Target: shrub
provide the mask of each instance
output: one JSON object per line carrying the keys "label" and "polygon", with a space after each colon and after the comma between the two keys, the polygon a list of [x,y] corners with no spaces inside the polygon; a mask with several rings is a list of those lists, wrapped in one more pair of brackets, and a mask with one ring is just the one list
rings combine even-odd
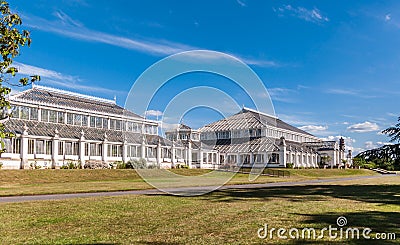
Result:
{"label": "shrub", "polygon": [[286,166],[286,168],[293,168],[294,166],[294,164],[292,163],[287,163]]}
{"label": "shrub", "polygon": [[112,163],[112,166],[115,166],[116,169],[126,169],[128,168],[126,163],[125,163],[121,161],[116,161]]}
{"label": "shrub", "polygon": [[80,169],[81,167],[82,166],[78,163],[74,163],[73,161],[68,161],[67,163],[61,166],[61,169]]}
{"label": "shrub", "polygon": [[377,167],[375,163],[373,162],[369,162],[365,164],[364,163],[363,167],[369,169],[373,169]]}
{"label": "shrub", "polygon": [[146,160],[142,158],[141,158],[137,160],[135,159],[136,160],[131,160],[127,162],[127,168],[136,169],[144,169],[148,168]]}
{"label": "shrub", "polygon": [[176,164],[175,167],[175,168],[180,169],[188,169],[189,167],[187,165],[179,163],[180,164]]}
{"label": "shrub", "polygon": [[109,168],[109,165],[107,163],[99,161],[87,161],[84,166],[85,169],[105,169]]}
{"label": "shrub", "polygon": [[142,158],[137,160],[135,159],[133,159],[125,163],[121,161],[117,161],[112,164],[115,165],[117,169],[143,169],[158,168],[158,166],[156,165],[147,165],[147,163],[145,159]]}
{"label": "shrub", "polygon": [[38,165],[36,161],[32,163],[30,163],[30,169],[40,169],[41,167],[42,166]]}

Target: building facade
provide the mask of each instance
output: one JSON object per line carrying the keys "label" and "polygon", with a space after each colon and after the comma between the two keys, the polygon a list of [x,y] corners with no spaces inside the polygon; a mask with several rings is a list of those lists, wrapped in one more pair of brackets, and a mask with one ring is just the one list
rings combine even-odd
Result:
{"label": "building facade", "polygon": [[10,117],[4,122],[5,130],[12,133],[16,136],[5,140],[5,152],[1,154],[0,161],[6,169],[27,169],[35,167],[48,168],[58,168],[71,163],[84,167],[94,163],[111,164],[119,161],[126,162],[130,160],[145,159],[147,163],[164,168],[176,167],[185,165],[190,168],[206,168],[213,169],[231,166],[286,167],[289,163],[295,167],[317,167],[322,158],[328,167],[340,167],[344,158],[344,142],[324,142],[312,135],[288,124],[277,118],[245,107],[238,113],[229,117],[207,125],[197,130],[182,124],[177,128],[166,132],[164,138],[158,135],[158,123],[140,116],[117,105],[115,101],[80,94],[62,90],[35,85],[32,88],[9,97],[12,111]]}
{"label": "building facade", "polygon": [[201,132],[201,141],[208,145],[214,145],[220,156],[220,164],[263,167],[285,167],[289,164],[294,167],[314,168],[318,167],[322,156],[329,155],[325,163],[326,167],[340,167],[344,158],[344,140],[339,143],[335,142],[325,142],[311,134],[288,124],[276,117],[248,108],[243,108],[240,112],[232,116],[207,125],[198,130]]}
{"label": "building facade", "polygon": [[146,119],[117,105],[115,101],[70,92],[36,85],[32,88],[9,97],[12,110],[11,117],[4,123],[6,131],[13,133],[15,137],[5,140],[5,152],[1,154],[0,162],[3,164],[3,168],[14,169],[28,169],[34,166],[46,168],[58,168],[71,162],[82,167],[92,162],[113,163],[119,161],[126,162],[130,160],[143,158],[150,164],[157,164],[162,167],[169,167],[173,164],[185,163],[183,146],[158,136],[158,123]]}

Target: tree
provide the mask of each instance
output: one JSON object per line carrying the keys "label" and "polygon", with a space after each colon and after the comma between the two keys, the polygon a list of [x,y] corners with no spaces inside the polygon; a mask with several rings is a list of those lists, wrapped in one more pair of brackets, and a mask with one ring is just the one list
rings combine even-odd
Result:
{"label": "tree", "polygon": [[31,43],[30,32],[26,30],[21,30],[20,28],[22,21],[18,14],[11,12],[8,2],[4,1],[0,1],[0,8],[1,15],[0,24],[0,53],[1,57],[0,66],[0,105],[2,114],[0,124],[0,131],[1,149],[0,153],[4,151],[4,143],[3,139],[14,136],[11,133],[5,132],[4,121],[9,115],[10,104],[6,97],[11,91],[10,86],[25,86],[36,81],[40,81],[40,76],[34,75],[33,76],[20,78],[15,84],[11,83],[10,80],[18,74],[18,69],[12,65],[15,57],[19,56],[21,47],[25,46],[29,47]]}
{"label": "tree", "polygon": [[400,116],[398,119],[399,122],[395,125],[396,126],[390,127],[382,131],[382,133],[389,135],[390,138],[391,136],[391,142],[396,142],[396,141],[400,143]]}

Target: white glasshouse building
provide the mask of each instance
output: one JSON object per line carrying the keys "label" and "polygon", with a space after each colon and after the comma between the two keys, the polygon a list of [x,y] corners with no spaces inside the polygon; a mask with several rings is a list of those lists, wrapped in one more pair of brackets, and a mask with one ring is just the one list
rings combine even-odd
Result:
{"label": "white glasshouse building", "polygon": [[35,85],[31,89],[12,95],[8,99],[12,107],[11,116],[4,122],[5,130],[12,133],[16,136],[5,140],[5,151],[0,158],[3,168],[14,169],[27,169],[36,166],[47,168],[58,168],[72,162],[84,166],[94,162],[111,163],[118,161],[126,162],[132,159],[145,159],[148,164],[156,164],[163,168],[168,168],[183,165],[193,168],[219,168],[229,165],[284,167],[290,162],[296,167],[317,167],[322,155],[326,155],[330,157],[329,166],[334,167],[340,166],[344,157],[344,142],[324,142],[312,135],[288,124],[279,119],[245,107],[235,115],[210,124],[196,130],[182,124],[177,128],[165,133],[165,138],[158,135],[158,123],[136,114],[121,107],[114,101],[52,88]]}

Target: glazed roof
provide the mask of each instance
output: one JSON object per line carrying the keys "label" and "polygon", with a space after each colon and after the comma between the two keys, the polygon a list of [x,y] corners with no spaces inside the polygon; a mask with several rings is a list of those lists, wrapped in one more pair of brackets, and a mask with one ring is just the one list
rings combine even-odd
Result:
{"label": "glazed roof", "polygon": [[309,133],[291,125],[275,117],[246,108],[243,108],[240,112],[231,116],[212,123],[205,126],[199,129],[201,132],[220,131],[228,131],[240,129],[253,129],[265,127],[267,125],[275,126],[278,128],[293,131],[298,133],[305,134],[311,136],[315,136]]}
{"label": "glazed roof", "polygon": [[[122,142],[126,139],[127,143],[134,144],[142,144],[142,134],[138,133],[105,129],[71,125],[65,124],[58,124],[45,122],[16,119],[11,118],[11,119],[4,123],[6,131],[16,134],[23,134],[25,126],[28,127],[27,131],[29,135],[38,136],[54,137],[57,131],[60,138],[76,139],[80,139],[82,130],[83,131],[85,140],[104,141],[106,137],[109,142]],[[162,146],[171,146],[172,142],[157,135],[145,135],[147,145],[157,145],[159,141]]]}
{"label": "glazed roof", "polygon": [[132,112],[127,110],[120,106],[115,103],[115,101],[91,96],[80,94],[62,90],[51,88],[35,85],[35,86],[27,90],[14,95],[10,97],[10,101],[23,102],[45,105],[52,105],[58,107],[73,108],[77,110],[83,110],[92,111],[105,114],[123,115],[134,118],[139,119],[144,119],[144,118]]}

